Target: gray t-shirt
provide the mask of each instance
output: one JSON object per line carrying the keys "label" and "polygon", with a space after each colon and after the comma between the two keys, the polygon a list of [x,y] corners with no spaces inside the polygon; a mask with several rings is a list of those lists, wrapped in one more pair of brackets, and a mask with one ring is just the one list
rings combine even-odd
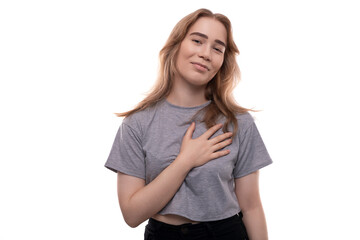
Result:
{"label": "gray t-shirt", "polygon": [[[239,129],[231,145],[224,148],[231,151],[228,155],[212,160],[205,164],[191,170],[177,192],[172,199],[159,213],[163,215],[168,214],[176,214],[195,221],[211,221],[224,219],[237,214],[240,210],[234,188],[234,179],[242,177],[272,163],[271,159],[264,144],[252,117],[249,113],[236,114]],[[123,119],[115,138],[110,154],[105,165],[108,169],[144,179],[147,185],[153,180],[168,166],[173,162],[179,153],[183,136],[190,125],[188,122],[197,111],[208,105],[210,101],[202,105],[194,107],[181,107],[173,105],[165,99],[153,106]],[[193,134],[193,138],[197,138],[207,130],[204,123],[196,122],[196,128]],[[211,138],[215,137],[223,133],[221,128]],[[218,122],[225,123],[225,118],[221,117]],[[232,131],[232,126],[227,130]]]}

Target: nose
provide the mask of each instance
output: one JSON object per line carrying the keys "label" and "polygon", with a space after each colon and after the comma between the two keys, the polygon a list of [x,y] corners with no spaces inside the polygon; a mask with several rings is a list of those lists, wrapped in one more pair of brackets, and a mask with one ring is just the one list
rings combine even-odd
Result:
{"label": "nose", "polygon": [[205,60],[206,61],[211,61],[211,50],[209,46],[204,45],[201,49],[201,51],[199,53],[199,57]]}

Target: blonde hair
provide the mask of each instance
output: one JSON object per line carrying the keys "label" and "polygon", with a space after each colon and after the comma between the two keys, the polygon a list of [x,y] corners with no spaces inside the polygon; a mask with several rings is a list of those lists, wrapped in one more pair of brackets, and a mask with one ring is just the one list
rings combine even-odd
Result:
{"label": "blonde hair", "polygon": [[176,70],[176,57],[182,42],[191,26],[201,17],[209,17],[217,20],[223,24],[227,31],[227,40],[223,63],[220,69],[206,87],[205,96],[206,100],[212,100],[211,103],[201,110],[205,113],[202,120],[208,129],[217,123],[216,121],[220,115],[226,116],[226,121],[223,127],[223,131],[226,132],[230,123],[234,125],[234,136],[238,128],[237,120],[234,113],[244,113],[250,111],[257,111],[250,109],[244,108],[238,105],[235,100],[232,93],[234,89],[240,80],[240,71],[235,57],[240,53],[233,39],[231,23],[227,17],[219,13],[213,14],[210,10],[204,9],[199,9],[180,20],[173,29],[165,45],[161,50],[159,54],[159,72],[157,80],[155,84],[144,99],[133,109],[129,111],[115,114],[119,117],[126,117],[137,112],[145,109],[154,105],[165,98],[169,95],[173,84],[172,80]]}

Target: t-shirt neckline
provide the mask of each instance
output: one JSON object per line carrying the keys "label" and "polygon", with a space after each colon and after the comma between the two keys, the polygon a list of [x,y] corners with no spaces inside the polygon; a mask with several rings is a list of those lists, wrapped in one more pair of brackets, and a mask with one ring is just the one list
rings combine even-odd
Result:
{"label": "t-shirt neckline", "polygon": [[211,100],[207,100],[207,102],[203,103],[203,104],[191,107],[187,107],[175,105],[171,103],[165,99],[164,100],[165,102],[169,107],[177,109],[186,110],[194,110],[199,109],[205,107],[209,104],[210,104]]}

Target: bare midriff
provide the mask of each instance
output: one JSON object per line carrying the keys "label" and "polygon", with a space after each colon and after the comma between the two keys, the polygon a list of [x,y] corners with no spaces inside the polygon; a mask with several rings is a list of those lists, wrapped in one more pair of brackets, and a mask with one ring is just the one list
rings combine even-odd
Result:
{"label": "bare midriff", "polygon": [[162,222],[173,225],[179,225],[183,224],[188,223],[196,224],[200,222],[190,220],[190,219],[177,215],[171,214],[163,215],[157,214],[152,217],[152,218],[161,222]]}

